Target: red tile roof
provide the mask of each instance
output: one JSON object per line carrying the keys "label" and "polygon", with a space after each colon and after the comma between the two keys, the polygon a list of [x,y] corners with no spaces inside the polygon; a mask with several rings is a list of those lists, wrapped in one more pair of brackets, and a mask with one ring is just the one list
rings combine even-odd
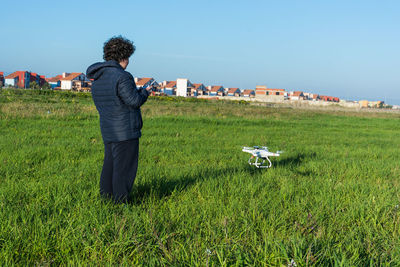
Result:
{"label": "red tile roof", "polygon": [[296,92],[293,92],[292,96],[303,96],[303,92],[299,91],[294,91]]}
{"label": "red tile roof", "polygon": [[214,92],[216,92],[222,88],[224,87],[220,86],[211,86],[211,90],[209,91]]}
{"label": "red tile roof", "polygon": [[240,88],[229,88],[228,93],[234,93]]}
{"label": "red tile roof", "polygon": [[69,75],[64,78],[60,79],[66,81],[75,79],[77,77],[82,74],[84,73],[70,73]]}
{"label": "red tile roof", "polygon": [[138,86],[143,86],[151,80],[154,78],[138,78],[138,80],[136,84]]}
{"label": "red tile roof", "polygon": [[176,87],[176,81],[168,81],[166,85],[165,84],[165,88],[171,88]]}
{"label": "red tile roof", "polygon": [[6,76],[5,79],[12,79],[18,77],[21,73],[22,72],[24,71],[17,71],[15,72],[14,72]]}
{"label": "red tile roof", "polygon": [[328,96],[320,95],[320,99],[322,99],[324,101],[330,101],[339,102],[340,100],[340,99],[336,97]]}
{"label": "red tile roof", "polygon": [[247,89],[243,91],[243,93],[244,95],[253,93],[255,91],[251,89]]}
{"label": "red tile roof", "polygon": [[194,89],[198,90],[200,86],[201,87],[202,85],[205,86],[201,83],[197,83],[195,84],[194,82],[193,87],[194,85]]}
{"label": "red tile roof", "polygon": [[62,79],[62,75],[57,75],[57,76],[49,78],[49,79],[46,80],[49,82],[57,82],[61,80]]}

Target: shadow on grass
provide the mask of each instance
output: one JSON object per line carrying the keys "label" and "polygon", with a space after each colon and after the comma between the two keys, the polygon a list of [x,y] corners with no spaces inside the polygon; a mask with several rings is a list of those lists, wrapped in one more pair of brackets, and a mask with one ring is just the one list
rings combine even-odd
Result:
{"label": "shadow on grass", "polygon": [[305,161],[315,158],[317,154],[316,152],[311,152],[309,153],[299,153],[296,155],[285,158],[274,163],[275,166],[291,167],[295,167],[299,166]]}
{"label": "shadow on grass", "polygon": [[228,168],[214,169],[205,169],[195,174],[191,174],[183,175],[175,179],[168,179],[153,180],[145,184],[134,185],[131,202],[133,204],[139,204],[146,200],[149,196],[159,199],[170,196],[172,192],[176,191],[180,192],[197,183],[203,181],[208,180],[215,179],[221,176],[229,174],[234,174],[242,172],[246,173],[252,176],[255,176],[261,174],[261,170],[252,167],[248,165],[243,165],[243,167]]}
{"label": "shadow on grass", "polygon": [[[206,180],[215,179],[223,175],[241,173],[246,173],[251,176],[256,176],[262,174],[266,169],[260,169],[244,164],[243,166],[239,167],[215,169],[208,169],[206,168],[195,174],[191,174],[183,175],[174,179],[160,179],[158,180],[154,179],[150,182],[143,184],[134,185],[132,195],[131,204],[139,204],[146,200],[149,196],[161,199],[170,196],[175,191],[180,192],[197,183]],[[277,162],[273,163],[276,166],[294,167],[300,165],[305,159],[309,159],[315,157],[317,153],[300,153],[295,156],[289,157]]]}

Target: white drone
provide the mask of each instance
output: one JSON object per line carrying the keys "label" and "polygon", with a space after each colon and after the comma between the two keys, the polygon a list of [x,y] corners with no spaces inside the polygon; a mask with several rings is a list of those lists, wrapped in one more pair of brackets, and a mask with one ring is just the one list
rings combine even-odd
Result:
{"label": "white drone", "polygon": [[[263,146],[262,147],[256,146],[252,147],[243,147],[242,151],[245,152],[252,154],[253,155],[249,158],[248,163],[257,167],[258,168],[269,168],[273,165],[272,164],[270,160],[269,157],[273,156],[275,157],[279,157],[282,152],[283,154],[283,151],[278,151],[274,153],[269,151],[267,147]],[[267,160],[268,161],[268,165],[264,164]],[[251,160],[255,158],[255,162]],[[261,161],[263,162],[259,162],[259,159],[263,160]]]}

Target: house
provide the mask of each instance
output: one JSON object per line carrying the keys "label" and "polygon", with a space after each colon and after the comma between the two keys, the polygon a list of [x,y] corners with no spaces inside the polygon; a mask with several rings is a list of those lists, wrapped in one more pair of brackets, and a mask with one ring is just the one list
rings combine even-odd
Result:
{"label": "house", "polygon": [[64,77],[61,75],[57,75],[57,76],[50,78],[46,79],[46,80],[49,84],[51,88],[51,89],[55,89],[56,88],[61,87],[61,79]]}
{"label": "house", "polygon": [[64,73],[62,74],[61,83],[61,90],[70,90],[87,91],[88,89],[88,83],[89,81],[83,73]]}
{"label": "house", "polygon": [[331,102],[340,102],[340,99],[337,97],[327,96],[321,95],[320,98],[322,101]]}
{"label": "house", "polygon": [[360,100],[359,103],[360,107],[363,108],[368,108],[368,105],[369,101],[367,100]]}
{"label": "house", "polygon": [[378,108],[382,108],[384,105],[384,101],[372,101],[370,102],[371,106],[371,107]]}
{"label": "house", "polygon": [[91,90],[92,85],[92,81],[88,80],[84,80],[86,81],[73,81],[73,85],[72,90],[78,91],[81,92],[90,92]]}
{"label": "house", "polygon": [[241,92],[239,88],[228,88],[227,95],[230,96],[237,96],[237,97],[241,96]]}
{"label": "house", "polygon": [[176,81],[163,81],[161,84],[161,92],[167,95],[176,95]]}
{"label": "house", "polygon": [[134,80],[138,89],[143,88],[149,90],[151,96],[152,95],[160,95],[160,87],[158,83],[154,80],[154,78],[149,77],[143,78],[135,77]]}
{"label": "house", "polygon": [[244,91],[243,89],[242,95],[245,97],[255,97],[255,91],[250,89],[245,89]]}
{"label": "house", "polygon": [[6,76],[5,79],[5,86],[12,87],[17,87],[18,85],[19,79],[19,75],[15,72],[11,74]]}
{"label": "house", "polygon": [[222,86],[209,86],[207,87],[208,89],[208,94],[211,96],[224,96],[224,87]]}
{"label": "house", "polygon": [[304,94],[303,92],[305,99],[306,100],[315,101],[320,100],[320,98],[318,94],[310,93],[305,92]]}
{"label": "house", "polygon": [[195,92],[191,93],[197,95],[195,96],[205,95],[207,92],[207,88],[203,85],[205,84],[199,83],[195,83],[197,84],[193,84],[193,91]]}
{"label": "house", "polygon": [[287,97],[288,93],[284,90],[286,89],[269,88],[267,88],[267,95],[270,96],[283,96]]}
{"label": "house", "polygon": [[40,78],[38,74],[36,73],[31,72],[30,75],[30,83],[35,82],[39,87],[40,83]]}
{"label": "house", "polygon": [[0,72],[0,87],[3,87],[4,85],[4,72]]}
{"label": "house", "polygon": [[255,92],[255,96],[260,97],[260,96],[263,97],[267,95],[267,86],[261,85],[257,85],[256,88]]}
{"label": "house", "polygon": [[267,86],[262,86],[258,85],[257,87],[256,85],[255,96],[257,98],[261,98],[261,99],[273,102],[281,102],[287,99],[288,93],[284,90],[286,89],[267,88]]}
{"label": "house", "polygon": [[295,91],[290,94],[290,99],[293,100],[297,101],[302,100],[306,99],[305,98],[305,97],[302,91]]}
{"label": "house", "polygon": [[285,90],[286,89],[267,88],[267,86],[262,86],[258,85],[257,87],[256,85],[256,89],[255,93],[256,97],[267,98],[276,98],[278,97],[275,96],[279,96],[278,98],[281,99],[282,100],[286,99],[288,94],[287,93]]}
{"label": "house", "polygon": [[323,101],[327,101],[325,102],[331,101],[331,98],[328,96],[320,95],[320,99]]}
{"label": "house", "polygon": [[39,75],[39,86],[42,86],[46,83],[46,79],[44,75]]}
{"label": "house", "polygon": [[269,88],[267,88],[267,95],[265,99],[272,102],[281,102],[288,99],[288,92],[285,91],[285,89]]}
{"label": "house", "polygon": [[288,99],[288,92],[285,91],[285,89],[269,88],[267,88],[267,99],[272,100],[270,101],[276,101],[280,102]]}
{"label": "house", "polygon": [[41,87],[42,86],[46,83],[46,79],[44,75],[40,75],[36,73],[31,72],[30,75],[30,83],[35,82],[36,82],[37,85]]}
{"label": "house", "polygon": [[321,99],[319,95],[317,94],[311,94],[310,96],[313,101],[317,101]]}
{"label": "house", "polygon": [[159,84],[153,79],[155,78],[140,78],[136,77],[134,78],[137,88],[143,88],[147,89],[149,87],[158,88],[159,86]]}
{"label": "house", "polygon": [[187,79],[182,78],[178,78],[176,84],[176,95],[179,96],[187,97],[188,96],[198,96],[192,94],[196,91],[193,90],[194,88],[193,84]]}
{"label": "house", "polygon": [[360,107],[365,108],[382,108],[384,105],[384,101],[374,101],[363,100],[359,101],[359,103]]}
{"label": "house", "polygon": [[5,85],[8,86],[22,88],[29,88],[30,82],[30,76],[31,78],[30,72],[26,71],[16,71],[5,77]]}

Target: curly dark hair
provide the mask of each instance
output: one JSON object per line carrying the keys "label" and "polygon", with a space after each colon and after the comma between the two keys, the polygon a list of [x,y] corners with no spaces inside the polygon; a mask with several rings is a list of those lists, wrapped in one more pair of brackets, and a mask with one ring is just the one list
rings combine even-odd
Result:
{"label": "curly dark hair", "polygon": [[103,48],[103,57],[105,61],[114,60],[118,62],[119,62],[125,59],[129,59],[130,56],[134,53],[136,48],[133,44],[133,42],[121,36],[114,36],[105,42]]}

